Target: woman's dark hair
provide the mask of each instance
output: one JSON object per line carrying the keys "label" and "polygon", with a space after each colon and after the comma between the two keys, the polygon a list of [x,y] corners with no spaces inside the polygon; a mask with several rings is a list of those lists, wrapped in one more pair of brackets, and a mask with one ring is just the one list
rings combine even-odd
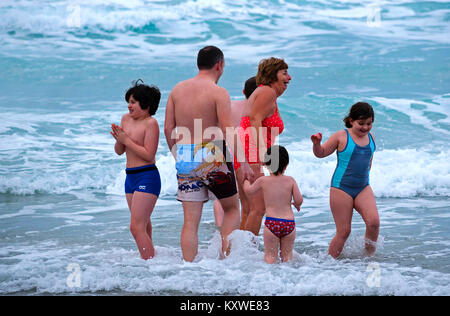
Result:
{"label": "woman's dark hair", "polygon": [[214,46],[207,46],[203,48],[198,52],[197,61],[197,65],[199,70],[208,70],[214,67],[219,61],[223,61],[224,59],[224,55],[222,51],[218,48]]}
{"label": "woman's dark hair", "polygon": [[277,145],[269,147],[267,151],[264,156],[264,165],[268,168],[270,172],[276,175],[282,174],[284,170],[289,163],[289,156],[287,151],[285,147]]}
{"label": "woman's dark hair", "polygon": [[154,115],[158,108],[161,96],[160,90],[156,86],[152,85],[149,86],[144,84],[142,80],[138,79],[132,83],[134,85],[126,92],[125,97],[126,102],[130,102],[129,101],[131,94],[135,100],[139,102],[140,106],[142,110],[148,109],[150,116]]}
{"label": "woman's dark hair", "polygon": [[351,106],[349,113],[343,120],[344,121],[347,128],[351,128],[352,126],[350,122],[350,119],[355,120],[372,118],[372,123],[374,120],[374,111],[371,105],[365,102],[358,102]]}

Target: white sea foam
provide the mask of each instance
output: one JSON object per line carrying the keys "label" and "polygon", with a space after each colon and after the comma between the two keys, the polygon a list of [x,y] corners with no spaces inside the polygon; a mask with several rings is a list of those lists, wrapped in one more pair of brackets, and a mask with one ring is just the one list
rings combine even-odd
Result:
{"label": "white sea foam", "polygon": [[[370,182],[376,196],[381,197],[446,196],[450,196],[450,151],[446,148],[432,148],[414,149],[404,148],[402,149],[387,149],[376,151],[370,175]],[[33,162],[28,160],[27,167],[23,171],[7,175],[0,175],[0,193],[22,194],[47,193],[51,194],[74,193],[81,191],[89,191],[117,195],[123,195],[123,185],[125,178],[124,166],[116,162],[112,165],[100,164],[92,157],[85,158],[85,164],[74,162],[70,165],[57,155],[61,163],[61,168],[53,161],[54,166],[48,172],[40,168],[40,159]],[[318,159],[313,155],[309,139],[286,146],[292,158],[286,173],[296,179],[304,195],[308,197],[323,197],[328,195],[330,181],[336,165],[336,159],[335,154],[323,159]],[[162,153],[157,155],[157,165],[161,174],[162,185],[161,196],[175,196],[177,191],[176,171],[174,157],[169,153]],[[109,160],[111,152],[103,153],[104,148],[90,145],[90,149],[97,148],[97,152],[90,154],[100,159]],[[43,154],[42,159],[50,159]]]}
{"label": "white sea foam", "polygon": [[[25,112],[18,116],[14,112],[6,111],[2,113],[4,120],[0,156],[2,163],[0,167],[0,193],[23,194],[33,194],[37,193],[60,194],[66,193],[83,194],[90,192],[112,195],[123,195],[123,185],[125,178],[125,157],[115,155],[113,151],[114,140],[109,134],[109,123],[121,121],[122,105],[118,103],[113,105],[113,111],[70,111],[63,113],[47,113]],[[450,196],[450,152],[441,136],[432,136],[438,141],[434,144],[419,144],[413,147],[397,145],[393,148],[383,148],[383,138],[375,154],[370,175],[370,181],[376,197]],[[292,159],[286,173],[293,176],[298,182],[303,193],[308,197],[323,197],[328,195],[330,181],[336,165],[335,154],[320,160],[312,154],[310,139],[299,139],[289,136],[291,141],[286,145]],[[393,110],[408,116],[411,122],[401,122],[407,129],[411,124],[417,124],[433,132],[446,135],[450,133],[446,127],[450,122],[448,111],[450,99],[447,94],[433,97],[425,101],[376,97],[370,98],[378,104],[377,112],[388,117],[387,111]],[[161,135],[157,156],[157,165],[160,171],[162,183],[161,197],[175,197],[177,190],[175,163],[174,159],[167,149],[163,135]],[[163,125],[164,111],[158,111],[157,120]],[[302,113],[295,108],[292,114]],[[295,133],[291,128],[284,133]],[[434,115],[433,119],[429,117],[430,112]],[[279,141],[283,144],[283,134]],[[86,196],[82,199],[93,199]],[[306,119],[300,115],[299,119]]]}
{"label": "white sea foam", "polygon": [[[439,150],[433,149],[406,149],[386,150],[376,151],[373,160],[370,176],[370,183],[377,197],[410,197],[422,195],[429,196],[448,196],[450,192],[450,152],[446,149]],[[336,166],[336,159],[335,155],[322,159],[318,159],[312,153],[309,139],[303,142],[287,146],[291,157],[291,162],[286,172],[294,177],[305,195],[311,197],[327,195],[332,176]]]}
{"label": "white sea foam", "polygon": [[[353,35],[385,40],[393,39],[397,42],[426,40],[437,43],[449,44],[449,26],[445,19],[449,10],[441,9],[418,14],[406,5],[412,1],[394,3],[383,1],[343,2],[336,7],[335,2],[309,2],[300,4],[267,0],[255,2],[243,1],[152,1],[42,1],[38,2],[20,1],[3,1],[0,5],[3,14],[0,20],[0,31],[15,32],[1,39],[5,54],[19,53],[13,48],[20,46],[31,54],[37,54],[44,49],[52,49],[53,54],[64,55],[76,48],[84,59],[99,58],[112,53],[121,59],[141,57],[147,59],[151,57],[179,60],[184,57],[192,57],[192,52],[207,41],[225,48],[230,59],[244,62],[257,60],[271,52],[302,50],[306,46],[314,48],[314,42],[310,40],[311,36],[328,34]],[[375,4],[381,12],[379,27],[371,27],[366,20]],[[303,63],[302,58],[293,58],[292,63]],[[133,50],[129,49],[128,44],[133,42]]]}
{"label": "white sea foam", "polygon": [[[0,254],[17,263],[13,264],[0,263],[2,281],[0,285],[0,294],[28,292],[43,294],[119,292],[165,294],[188,293],[202,295],[211,295],[225,293],[256,295],[426,295],[449,295],[448,274],[431,271],[416,266],[402,267],[396,264],[367,259],[347,259],[336,261],[323,254],[310,254],[295,251],[293,261],[285,264],[268,265],[264,263],[263,252],[254,243],[250,232],[236,231],[231,236],[232,248],[230,256],[223,260],[218,260],[216,251],[220,246],[220,237],[213,235],[208,248],[202,247],[196,260],[192,263],[182,261],[180,250],[172,247],[156,246],[156,257],[148,261],[140,260],[137,251],[120,248],[100,248],[90,245],[75,246],[70,249],[62,248],[58,242],[45,242],[34,246],[6,247]],[[71,282],[77,272],[79,283]],[[67,269],[74,266],[80,269],[76,270]],[[379,273],[374,275],[377,269]]]}
{"label": "white sea foam", "polygon": [[[426,102],[407,99],[395,99],[380,97],[373,97],[372,99],[387,108],[396,110],[408,116],[413,124],[419,124],[426,128],[439,133],[450,135],[450,131],[446,129],[437,127],[436,122],[450,124],[449,108],[450,108],[448,99],[443,97],[437,97],[431,102]],[[439,114],[444,117],[433,121],[425,115],[426,112],[431,112]],[[413,107],[419,105],[420,108]]]}
{"label": "white sea foam", "polygon": [[[449,40],[448,8],[446,0],[416,3],[412,0],[387,1],[359,0],[322,0],[302,2],[276,0],[248,1],[190,0],[158,1],[136,0],[62,0],[54,1],[2,0],[0,4],[0,44],[9,70],[9,60],[18,61],[12,83],[5,80],[5,86],[33,79],[27,93],[43,96],[36,104],[15,94],[4,97],[0,135],[0,194],[5,202],[0,217],[2,238],[0,248],[0,294],[25,293],[52,294],[107,293],[185,294],[316,295],[450,295],[448,223],[448,198],[450,194],[450,155],[448,146],[450,95],[445,90],[445,77],[438,73],[433,86],[441,95],[413,101],[415,91],[384,91],[384,87],[365,80],[378,78],[362,71],[361,83],[344,82],[349,75],[346,71],[336,72],[332,68],[346,63],[370,67],[381,64],[397,69],[399,75],[414,62],[425,67],[423,80],[441,66],[441,59],[430,60],[445,50]],[[160,61],[169,62],[170,73],[205,44],[219,45],[233,62],[254,65],[259,59],[270,55],[283,56],[294,69],[331,65],[330,76],[341,78],[345,88],[330,86],[332,93],[366,96],[376,104],[377,122],[380,131],[370,177],[381,219],[380,239],[375,257],[366,259],[363,254],[365,225],[359,215],[354,214],[351,237],[344,247],[343,259],[336,261],[327,256],[327,248],[336,230],[328,204],[329,183],[336,164],[335,154],[322,160],[312,156],[310,139],[296,134],[296,122],[308,122],[298,128],[302,133],[311,126],[323,128],[325,137],[334,129],[313,110],[291,107],[282,113],[286,129],[279,141],[288,148],[291,158],[287,173],[296,179],[305,198],[301,213],[296,213],[297,233],[293,263],[270,266],[263,262],[263,240],[241,230],[231,234],[232,252],[226,260],[217,260],[221,243],[215,228],[211,201],[206,205],[201,226],[199,255],[193,263],[182,262],[179,238],[183,217],[180,203],[176,201],[177,183],[173,157],[168,152],[162,134],[156,161],[162,177],[162,192],[152,216],[157,257],[147,262],[141,260],[129,230],[129,214],[123,192],[125,157],[114,155],[109,123],[119,121],[125,107],[123,103],[88,102],[99,95],[88,95],[79,100],[62,100],[63,114],[43,87],[60,88],[57,84],[83,86],[84,75],[71,77],[60,73],[61,68],[71,69],[73,61],[93,60],[95,64],[120,63],[124,65],[108,74],[89,66],[88,79],[114,80],[130,70],[129,65],[142,62],[146,70]],[[318,86],[301,101],[314,98],[327,105],[320,110],[335,114],[341,98],[318,93],[327,86]],[[405,144],[391,136],[398,124],[406,132],[425,133],[416,143]],[[72,285],[68,268],[80,266],[80,285]],[[380,23],[368,23],[368,14],[377,4],[380,9]],[[40,72],[44,57],[66,59],[60,64],[50,64]],[[368,277],[378,268],[381,276],[379,286]],[[321,78],[319,69],[297,81]],[[292,101],[287,93],[279,99],[280,105]],[[157,113],[158,122],[163,123],[164,110]],[[175,83],[173,78],[164,81],[167,87]],[[143,68],[130,68],[141,74]],[[428,96],[431,91],[417,91]]]}

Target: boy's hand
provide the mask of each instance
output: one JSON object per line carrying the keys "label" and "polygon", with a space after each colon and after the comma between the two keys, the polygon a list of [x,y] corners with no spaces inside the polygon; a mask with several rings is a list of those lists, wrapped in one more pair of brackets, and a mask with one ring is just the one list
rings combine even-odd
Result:
{"label": "boy's hand", "polygon": [[300,211],[300,205],[297,205],[294,203],[291,204],[296,208],[299,213]]}
{"label": "boy's hand", "polygon": [[322,138],[322,134],[321,133],[317,133],[311,136],[311,140],[315,146],[316,145],[317,145],[321,143]]}
{"label": "boy's hand", "polygon": [[115,124],[111,124],[111,127],[112,131],[110,131],[110,134],[114,137],[117,142],[118,140],[118,138],[115,132],[114,131],[114,126],[116,126]]}
{"label": "boy's hand", "polygon": [[125,144],[125,143],[128,138],[128,136],[121,127],[115,124],[113,124],[111,125],[112,129],[112,132],[110,132],[111,134],[116,140],[117,141],[123,144]]}

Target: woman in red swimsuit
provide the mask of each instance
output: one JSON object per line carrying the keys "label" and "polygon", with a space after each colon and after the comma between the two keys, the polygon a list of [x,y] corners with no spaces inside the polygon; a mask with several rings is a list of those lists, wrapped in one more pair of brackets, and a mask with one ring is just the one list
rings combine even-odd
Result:
{"label": "woman in red swimsuit", "polygon": [[[284,125],[279,113],[277,105],[277,98],[284,93],[292,77],[288,74],[288,65],[281,59],[272,57],[267,59],[263,59],[259,64],[256,79],[259,86],[251,95],[243,111],[239,129],[239,136],[244,149],[245,155],[254,173],[254,182],[258,178],[264,175],[260,161],[262,161],[267,148],[274,144],[276,137],[284,130]],[[258,235],[265,212],[265,207],[263,195],[260,191],[259,193],[246,197],[250,207],[250,211],[246,220],[245,229]]]}

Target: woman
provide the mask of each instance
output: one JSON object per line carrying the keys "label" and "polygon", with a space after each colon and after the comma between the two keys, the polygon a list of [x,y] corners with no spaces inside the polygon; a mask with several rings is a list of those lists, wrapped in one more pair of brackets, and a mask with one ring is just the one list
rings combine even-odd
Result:
{"label": "woman", "polygon": [[[275,138],[283,131],[284,125],[279,113],[277,105],[277,98],[282,95],[287,88],[291,78],[288,72],[288,65],[281,59],[272,57],[260,61],[256,78],[258,87],[251,95],[243,111],[239,129],[239,136],[244,149],[245,155],[254,173],[254,181],[264,175],[262,168],[262,163],[265,151],[275,142]],[[265,207],[263,193],[259,192],[251,196],[245,196],[250,206],[250,211],[244,229],[258,235],[265,212]]]}

